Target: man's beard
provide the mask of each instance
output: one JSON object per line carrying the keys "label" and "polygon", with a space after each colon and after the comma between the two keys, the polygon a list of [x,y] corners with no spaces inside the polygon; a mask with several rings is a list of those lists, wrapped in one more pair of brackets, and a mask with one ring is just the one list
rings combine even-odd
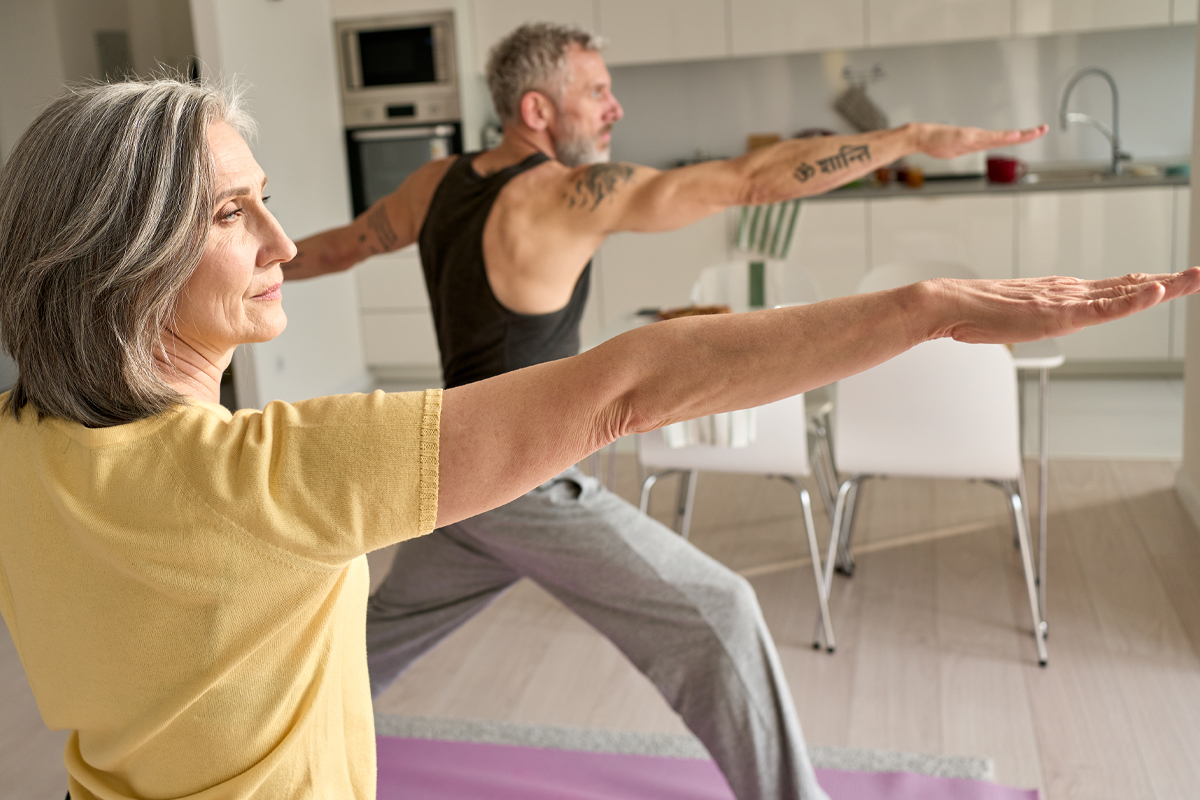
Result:
{"label": "man's beard", "polygon": [[[610,161],[610,148],[599,143],[599,134],[592,137],[580,135],[577,128],[573,123],[566,121],[562,135],[554,139],[555,154],[558,161],[569,167],[575,167],[591,164],[604,163]],[[611,125],[606,127],[601,133],[611,130]]]}

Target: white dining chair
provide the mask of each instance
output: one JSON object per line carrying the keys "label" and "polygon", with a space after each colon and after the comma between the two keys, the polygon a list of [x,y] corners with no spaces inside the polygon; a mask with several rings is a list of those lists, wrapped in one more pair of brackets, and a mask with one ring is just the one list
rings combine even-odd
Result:
{"label": "white dining chair", "polygon": [[[757,433],[753,441],[744,447],[734,448],[702,444],[690,444],[677,448],[670,448],[661,429],[638,435],[638,456],[640,467],[649,472],[641,487],[640,508],[644,514],[648,511],[652,489],[658,480],[669,474],[681,473],[681,483],[676,509],[676,521],[683,520],[679,532],[686,538],[689,533],[699,471],[766,475],[785,481],[797,492],[801,507],[804,532],[812,562],[821,616],[820,628],[828,651],[833,653],[835,644],[832,622],[827,605],[828,597],[812,512],[810,496],[801,479],[812,474],[809,443],[809,419],[805,412],[804,395],[797,395],[757,408],[755,413]],[[820,647],[820,638],[814,635],[814,647]]]}
{"label": "white dining chair", "polygon": [[[828,651],[833,652],[835,644],[812,512],[810,495],[800,480],[815,472],[821,496],[828,513],[832,514],[836,477],[830,466],[828,423],[831,405],[824,401],[808,414],[804,394],[755,408],[754,440],[742,448],[693,443],[672,449],[661,429],[638,436],[639,473],[647,473],[641,488],[640,506],[643,513],[648,510],[651,492],[658,480],[672,473],[682,473],[675,509],[675,525],[684,539],[689,536],[699,471],[706,471],[766,475],[784,480],[795,489],[800,500],[805,536],[808,543],[822,616],[821,630]],[[812,282],[803,271],[779,261],[762,260],[760,268],[753,268],[751,259],[712,266],[702,271],[693,286],[690,300],[697,305],[726,304],[734,311],[750,311],[752,295],[759,293],[762,306],[771,307],[817,302],[821,297]],[[762,280],[758,288],[752,288],[752,280]],[[757,279],[751,279],[754,269],[760,270]],[[820,647],[819,637],[814,636],[814,647]]]}
{"label": "white dining chair", "polygon": [[[854,293],[859,294],[890,289],[934,278],[945,278],[971,280],[982,277],[976,272],[962,263],[940,260],[919,260],[887,263],[871,269],[858,282]],[[858,507],[858,485],[851,488],[842,519],[835,568],[841,575],[852,576],[854,569],[854,562],[851,550],[851,536],[854,520]],[[1022,472],[1018,487],[1025,512],[1027,530],[1029,521],[1026,485]],[[826,461],[832,472],[837,473],[836,453],[831,449]]]}
{"label": "white dining chair", "polygon": [[1048,660],[1033,568],[1026,512],[1021,489],[1023,477],[1019,437],[1017,380],[1011,352],[1003,345],[973,345],[940,338],[919,345],[889,361],[839,382],[834,427],[836,466],[844,477],[837,492],[823,582],[828,592],[842,537],[849,539],[854,519],[845,519],[863,481],[880,476],[976,479],[995,485],[1005,493],[1018,541],[1028,594],[1039,663],[1044,667]]}

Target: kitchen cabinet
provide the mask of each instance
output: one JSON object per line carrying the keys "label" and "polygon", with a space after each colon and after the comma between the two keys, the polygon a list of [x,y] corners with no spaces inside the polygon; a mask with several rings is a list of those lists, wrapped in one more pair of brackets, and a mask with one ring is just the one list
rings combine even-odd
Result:
{"label": "kitchen cabinet", "polygon": [[[1173,263],[1171,271],[1183,271],[1192,266],[1189,262],[1190,199],[1191,187],[1178,187],[1174,189],[1175,202]],[[1171,313],[1171,330],[1169,356],[1171,360],[1182,360],[1185,355],[1187,298],[1170,301]]]}
{"label": "kitchen cabinet", "polygon": [[869,267],[874,267],[889,263],[919,261],[948,261],[968,266],[985,278],[1004,279],[1014,277],[1014,202],[1012,196],[958,196],[869,200]]}
{"label": "kitchen cabinet", "polygon": [[482,74],[486,69],[488,52],[494,44],[523,22],[540,21],[575,25],[589,31],[596,30],[593,0],[475,0],[474,6],[475,28],[475,40],[477,51],[477,68]]}
{"label": "kitchen cabinet", "polygon": [[840,200],[836,202],[801,202],[800,212],[787,260],[789,264],[802,268],[816,286],[823,300],[853,294],[858,282],[868,269],[867,242],[868,203],[864,200]]}
{"label": "kitchen cabinet", "polygon": [[1172,24],[1185,24],[1198,22],[1198,10],[1200,10],[1200,2],[1197,0],[1172,0],[1172,7],[1171,20]]}
{"label": "kitchen cabinet", "polygon": [[[1155,187],[1139,189],[1034,192],[1022,195],[1017,200],[1018,229],[1017,268],[1020,277],[1066,275],[1096,279],[1137,271],[1150,273],[1165,272],[1172,270],[1176,208],[1176,189]],[[1058,340],[1069,361],[1167,360],[1170,356],[1171,306],[1162,305],[1129,317],[1062,337]]]}
{"label": "kitchen cabinet", "polygon": [[592,291],[602,294],[599,299],[605,325],[645,307],[670,307],[688,304],[692,283],[705,267],[729,260],[729,244],[732,240],[734,211],[723,214],[718,214],[676,231],[656,233],[617,233],[610,236],[601,247],[602,278],[593,284]]}
{"label": "kitchen cabinet", "polygon": [[359,292],[365,356],[368,366],[375,367],[429,368],[438,366],[439,360],[428,298],[416,246],[411,246],[397,252],[374,257],[355,268]]}
{"label": "kitchen cabinet", "polygon": [[1172,0],[1014,0],[1015,32],[1022,35],[1170,25]]}
{"label": "kitchen cabinet", "polygon": [[860,47],[865,45],[864,2],[829,2],[825,0],[729,0],[730,38],[730,55],[739,56],[824,50],[839,48]]}
{"label": "kitchen cabinet", "polygon": [[872,46],[909,44],[973,39],[1007,37],[1013,32],[1013,8],[1011,0],[866,0],[867,44]]}
{"label": "kitchen cabinet", "polygon": [[604,52],[606,62],[611,66],[634,64],[722,58],[728,53],[725,0],[600,0],[595,0],[596,29],[609,41]]}
{"label": "kitchen cabinet", "polygon": [[380,311],[405,309],[428,311],[430,307],[416,245],[411,245],[399,251],[373,257],[354,268],[358,282],[361,307],[365,310]]}
{"label": "kitchen cabinet", "polygon": [[418,370],[424,373],[439,365],[435,333],[431,317],[428,312],[410,311],[372,312],[364,311],[362,318],[365,354],[368,365],[373,368],[388,367]]}

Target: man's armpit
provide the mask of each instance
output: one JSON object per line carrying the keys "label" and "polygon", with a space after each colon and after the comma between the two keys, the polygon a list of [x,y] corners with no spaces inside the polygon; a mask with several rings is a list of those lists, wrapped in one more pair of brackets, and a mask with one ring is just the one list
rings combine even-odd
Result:
{"label": "man's armpit", "polygon": [[577,208],[591,212],[595,210],[603,200],[612,196],[632,180],[636,170],[632,165],[623,163],[603,163],[589,166],[579,175],[567,190],[563,192],[560,199],[570,209]]}

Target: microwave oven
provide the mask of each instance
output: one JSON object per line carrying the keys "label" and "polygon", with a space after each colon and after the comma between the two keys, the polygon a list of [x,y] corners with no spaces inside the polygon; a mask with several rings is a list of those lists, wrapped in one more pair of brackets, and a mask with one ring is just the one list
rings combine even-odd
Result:
{"label": "microwave oven", "polygon": [[390,126],[400,124],[457,121],[460,117],[453,12],[434,12],[338,22],[335,27],[338,46],[344,121],[347,128]]}

